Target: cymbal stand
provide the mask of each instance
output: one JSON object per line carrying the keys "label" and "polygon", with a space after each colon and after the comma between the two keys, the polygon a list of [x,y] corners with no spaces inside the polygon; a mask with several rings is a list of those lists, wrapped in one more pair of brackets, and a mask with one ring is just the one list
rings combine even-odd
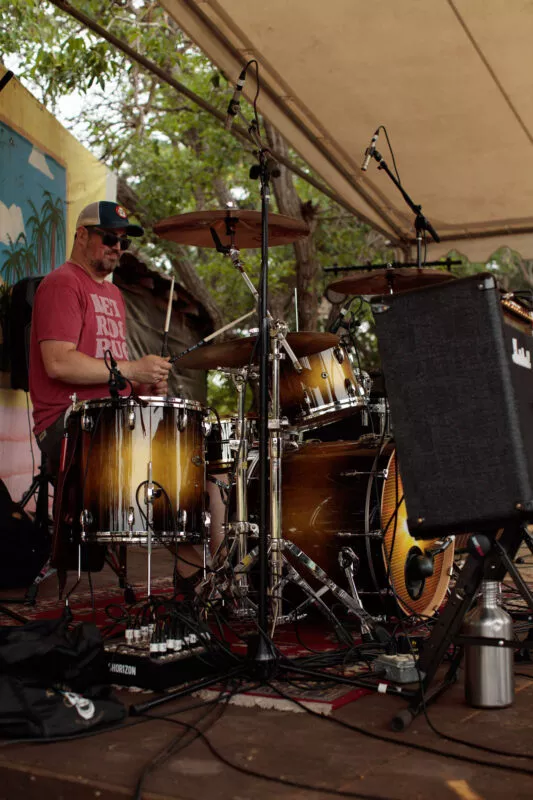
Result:
{"label": "cymbal stand", "polygon": [[242,619],[247,618],[257,613],[257,607],[249,596],[249,580],[246,572],[235,573],[230,565],[235,557],[238,564],[242,562],[248,552],[248,539],[249,535],[258,533],[258,526],[248,521],[248,503],[247,499],[248,479],[248,451],[249,445],[245,414],[245,397],[248,378],[252,378],[255,374],[250,366],[232,373],[232,378],[237,391],[238,401],[237,419],[235,433],[235,481],[236,507],[236,519],[230,522],[227,527],[227,532],[234,534],[233,541],[226,556],[224,565],[225,571],[231,569],[235,587],[235,594],[238,605],[233,610],[233,615]]}

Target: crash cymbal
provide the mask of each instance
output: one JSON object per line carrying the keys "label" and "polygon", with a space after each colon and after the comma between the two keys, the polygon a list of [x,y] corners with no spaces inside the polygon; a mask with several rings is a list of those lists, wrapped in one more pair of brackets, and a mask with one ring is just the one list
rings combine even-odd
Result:
{"label": "crash cymbal", "polygon": [[435,269],[402,267],[389,269],[378,269],[371,271],[363,271],[335,281],[330,284],[327,289],[341,294],[362,295],[385,295],[391,292],[395,294],[438,283],[453,280],[454,276],[448,272]]}
{"label": "crash cymbal", "polygon": [[[200,369],[237,368],[248,366],[257,337],[252,336],[201,347],[176,360],[177,368]],[[289,333],[286,338],[288,343],[298,358],[326,350],[339,345],[339,338],[336,334],[308,332],[300,332],[296,333]],[[254,363],[258,363],[259,350],[254,358]]]}
{"label": "crash cymbal", "polygon": [[[261,247],[261,213],[253,210],[228,209],[224,210],[201,211],[177,215],[158,222],[154,225],[153,231],[162,238],[171,240],[181,244],[202,247],[216,247],[210,231],[211,227],[215,229],[223,245],[228,247],[232,242],[231,234],[233,231],[233,242],[238,249]],[[269,246],[288,244],[305,237],[309,234],[309,228],[303,221],[278,214],[268,214]]]}

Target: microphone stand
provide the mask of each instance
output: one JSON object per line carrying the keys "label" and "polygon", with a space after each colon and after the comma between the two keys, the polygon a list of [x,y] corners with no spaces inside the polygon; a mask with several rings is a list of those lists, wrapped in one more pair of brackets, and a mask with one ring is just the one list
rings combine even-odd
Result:
{"label": "microphone stand", "polygon": [[[251,179],[259,179],[260,185],[262,224],[261,247],[261,268],[259,290],[258,313],[260,328],[259,374],[259,548],[258,552],[259,574],[258,619],[259,637],[256,650],[253,656],[259,677],[268,677],[272,672],[278,658],[271,640],[268,635],[268,613],[269,607],[268,596],[270,579],[268,557],[268,542],[270,510],[269,495],[269,446],[270,442],[269,421],[269,391],[270,319],[268,308],[268,218],[270,200],[270,179],[277,166],[261,139],[254,120],[249,128],[249,133],[257,145],[259,163],[251,167],[250,174]],[[279,434],[272,438],[279,448],[281,444]],[[273,428],[280,425],[279,420],[272,420]]]}
{"label": "microphone stand", "polygon": [[416,267],[422,268],[422,250],[423,232],[429,232],[435,242],[440,242],[440,238],[427,218],[422,214],[421,205],[417,205],[403,188],[400,182],[390,169],[382,156],[378,151],[374,149],[371,154],[372,158],[378,162],[378,169],[385,171],[394,184],[398,189],[409,207],[415,215],[415,226],[417,246],[417,252]]}

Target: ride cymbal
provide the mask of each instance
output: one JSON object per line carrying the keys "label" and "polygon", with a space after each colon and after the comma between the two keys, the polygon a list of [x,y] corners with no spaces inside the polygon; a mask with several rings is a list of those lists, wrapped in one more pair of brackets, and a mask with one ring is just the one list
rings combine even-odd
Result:
{"label": "ride cymbal", "polygon": [[396,294],[429,285],[447,281],[454,280],[454,276],[450,273],[435,269],[402,267],[389,269],[377,269],[373,271],[364,271],[335,281],[328,285],[327,289],[341,294],[356,295],[384,295],[392,293]]}
{"label": "ride cymbal", "polygon": [[[211,233],[210,228],[214,229],[224,246],[234,245],[239,249],[261,247],[261,235],[262,225],[260,212],[252,210],[229,209],[223,210],[200,211],[173,216],[155,223],[153,230],[158,236],[181,244],[202,247],[216,247]],[[307,236],[310,232],[308,227],[303,221],[282,215],[268,214],[268,246],[289,244]]]}
{"label": "ride cymbal", "polygon": [[[178,367],[194,369],[240,368],[248,365],[257,339],[256,335],[201,347],[176,360]],[[309,332],[294,332],[287,335],[286,340],[298,358],[326,350],[339,345],[339,338],[336,334]],[[257,364],[259,353],[257,344],[257,354],[253,362]]]}

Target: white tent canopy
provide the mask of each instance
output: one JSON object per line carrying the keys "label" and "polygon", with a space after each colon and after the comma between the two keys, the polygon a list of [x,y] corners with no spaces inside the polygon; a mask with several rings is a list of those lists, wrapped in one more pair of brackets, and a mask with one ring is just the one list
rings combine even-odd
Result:
{"label": "white tent canopy", "polygon": [[[364,151],[379,123],[387,127],[404,187],[441,235],[441,244],[429,244],[428,257],[433,260],[455,248],[474,261],[485,260],[502,245],[518,250],[524,258],[533,258],[533,6],[530,0],[161,0],[180,26],[227,76],[236,80],[244,64],[253,57],[259,62],[261,89],[259,108],[304,159],[358,217],[371,223],[395,244],[414,253],[414,216],[393,184],[373,160],[366,174],[360,169]],[[247,75],[244,93],[249,100],[256,93],[252,68]],[[391,168],[393,164],[382,133],[377,146]]]}

